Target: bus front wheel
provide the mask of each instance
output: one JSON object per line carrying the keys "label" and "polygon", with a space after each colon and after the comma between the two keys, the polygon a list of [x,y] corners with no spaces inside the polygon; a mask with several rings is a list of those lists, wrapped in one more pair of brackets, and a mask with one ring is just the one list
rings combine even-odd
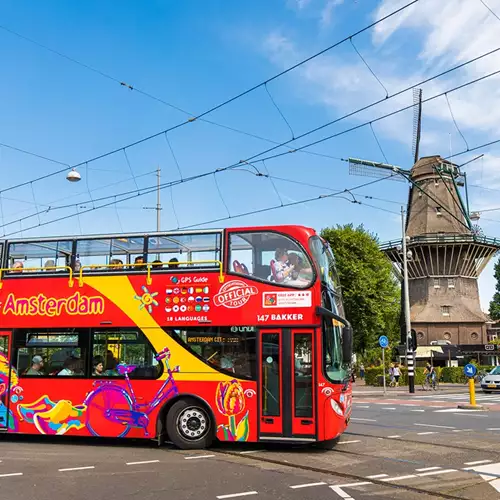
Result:
{"label": "bus front wheel", "polygon": [[173,404],[167,414],[166,421],[166,427],[169,438],[175,446],[181,449],[200,449],[209,447],[213,440],[213,424],[212,419],[209,413],[203,405],[193,399],[182,399]]}

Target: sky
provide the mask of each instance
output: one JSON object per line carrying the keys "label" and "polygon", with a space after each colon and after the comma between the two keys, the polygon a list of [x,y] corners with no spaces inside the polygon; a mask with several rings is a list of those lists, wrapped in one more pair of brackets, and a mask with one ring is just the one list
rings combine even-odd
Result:
{"label": "sky", "polygon": [[[280,77],[204,117],[132,147],[125,146],[172,127],[268,79],[305,58],[349,36],[411,1],[407,0],[255,0],[251,2],[151,0],[147,2],[83,2],[4,0],[0,6],[0,96],[0,148],[1,190],[26,182],[22,187],[0,192],[0,230],[10,238],[41,236],[148,231],[156,230],[155,195],[155,169],[161,167],[161,183],[185,180],[161,191],[161,230],[256,225],[301,224],[319,229],[338,224],[362,224],[382,241],[401,238],[400,207],[406,203],[409,188],[405,183],[383,180],[356,190],[352,188],[377,179],[350,174],[346,158],[353,157],[412,167],[413,109],[382,119],[377,118],[413,104],[412,90],[391,98],[392,94],[499,47],[500,0],[423,0]],[[465,152],[500,138],[499,76],[494,76],[423,103],[421,155],[463,153],[454,160],[461,164],[483,153],[483,158],[467,165],[470,209],[483,211],[479,224],[486,235],[500,238],[500,177],[498,144]],[[500,51],[421,86],[424,100],[500,69]],[[212,172],[255,156],[259,160],[333,135],[337,136],[303,150],[221,172]],[[494,290],[492,261],[479,279],[482,308],[486,310]],[[78,168],[83,181],[71,184],[64,179],[69,167],[16,151],[13,146]],[[378,100],[382,102],[297,141],[293,138]],[[99,210],[97,206],[127,197],[132,198]],[[28,181],[64,169],[61,173],[33,183]],[[288,140],[289,145],[261,155],[264,151]],[[274,207],[279,208],[241,217],[237,215]],[[213,173],[192,182],[190,177],[209,172]],[[351,193],[324,197],[349,188]]]}

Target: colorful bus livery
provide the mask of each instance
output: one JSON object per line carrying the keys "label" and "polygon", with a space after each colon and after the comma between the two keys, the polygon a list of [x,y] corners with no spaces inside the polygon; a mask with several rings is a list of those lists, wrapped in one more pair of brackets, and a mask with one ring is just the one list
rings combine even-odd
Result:
{"label": "colorful bus livery", "polygon": [[0,431],[9,432],[91,436],[155,438],[160,444],[168,439],[181,448],[208,447],[214,438],[227,441],[286,441],[309,442],[334,440],[347,428],[351,409],[350,366],[353,336],[344,315],[332,252],[312,229],[296,226],[265,228],[243,228],[201,232],[56,238],[7,241],[3,245],[0,278]]}

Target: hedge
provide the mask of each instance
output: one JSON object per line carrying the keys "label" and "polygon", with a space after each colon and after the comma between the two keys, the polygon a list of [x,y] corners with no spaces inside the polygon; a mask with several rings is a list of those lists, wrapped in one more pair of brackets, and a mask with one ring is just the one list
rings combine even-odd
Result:
{"label": "hedge", "polygon": [[[465,383],[466,379],[464,374],[463,367],[436,367],[436,372],[441,383]],[[382,366],[365,369],[365,379],[366,385],[378,386],[383,385],[380,383],[383,372]],[[424,368],[418,367],[417,366],[415,384],[420,385],[425,381]],[[400,366],[401,376],[399,381],[399,385],[407,385],[407,368]],[[488,366],[478,366],[478,372],[488,372],[494,367]],[[386,383],[388,384],[390,380],[389,369],[386,367]]]}

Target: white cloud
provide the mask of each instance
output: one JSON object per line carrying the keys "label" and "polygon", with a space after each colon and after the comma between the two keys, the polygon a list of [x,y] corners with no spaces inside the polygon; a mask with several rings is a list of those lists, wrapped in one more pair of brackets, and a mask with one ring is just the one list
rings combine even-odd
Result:
{"label": "white cloud", "polygon": [[328,0],[325,5],[321,11],[321,24],[324,28],[331,24],[333,12],[336,6],[343,4],[344,0]]}

